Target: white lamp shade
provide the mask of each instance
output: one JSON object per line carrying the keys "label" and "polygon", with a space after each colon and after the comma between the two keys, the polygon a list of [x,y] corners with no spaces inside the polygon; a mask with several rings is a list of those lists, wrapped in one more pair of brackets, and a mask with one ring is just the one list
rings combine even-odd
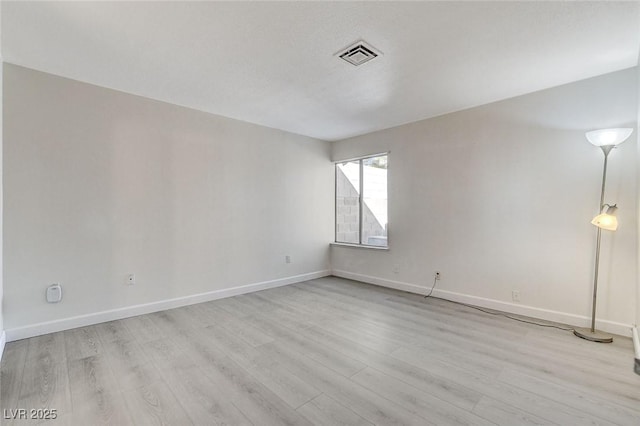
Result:
{"label": "white lamp shade", "polygon": [[596,146],[615,146],[624,142],[631,134],[633,130],[632,128],[612,128],[610,129],[604,129],[587,132],[585,135],[589,142]]}
{"label": "white lamp shade", "polygon": [[613,231],[617,229],[618,224],[617,217],[613,216],[604,213],[595,217],[591,222],[594,225],[602,229]]}
{"label": "white lamp shade", "polygon": [[594,225],[602,229],[613,231],[617,229],[618,225],[617,216],[616,218],[617,205],[609,206],[608,207],[607,211],[596,216],[591,222]]}

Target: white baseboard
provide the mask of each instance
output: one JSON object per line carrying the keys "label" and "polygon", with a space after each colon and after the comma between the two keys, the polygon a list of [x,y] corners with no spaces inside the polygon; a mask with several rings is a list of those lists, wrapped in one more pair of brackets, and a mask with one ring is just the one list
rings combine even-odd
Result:
{"label": "white baseboard", "polygon": [[2,358],[6,342],[6,333],[3,329],[0,334],[0,360],[1,362]]}
{"label": "white baseboard", "polygon": [[229,297],[292,284],[331,275],[330,270],[323,270],[289,277],[218,290],[165,300],[125,307],[62,319],[13,328],[6,330],[6,338],[8,342],[55,332],[126,318],[160,311]]}
{"label": "white baseboard", "polygon": [[[524,316],[581,327],[585,327],[591,325],[589,317],[507,302],[438,289],[433,290],[433,296],[448,300]],[[418,294],[426,294],[429,289],[418,285],[360,274],[339,270],[333,270],[331,275],[381,286]],[[604,320],[596,320],[596,327],[602,331],[627,337],[631,337],[632,325]]]}
{"label": "white baseboard", "polygon": [[394,281],[371,276],[339,270],[333,270],[331,275],[344,278],[376,285],[417,294],[426,294],[426,288],[412,284],[398,281]]}

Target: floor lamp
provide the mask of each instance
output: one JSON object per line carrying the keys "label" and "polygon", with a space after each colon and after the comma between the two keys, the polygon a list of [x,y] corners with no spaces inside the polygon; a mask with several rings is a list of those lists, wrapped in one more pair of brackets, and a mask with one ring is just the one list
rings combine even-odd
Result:
{"label": "floor lamp", "polygon": [[603,229],[606,230],[615,231],[618,225],[616,215],[617,205],[604,204],[604,198],[608,156],[612,149],[626,140],[631,134],[633,129],[629,128],[614,128],[587,132],[586,137],[589,142],[601,148],[604,154],[604,163],[600,202],[599,207],[599,214],[590,222],[597,227],[597,235],[594,276],[592,309],[591,328],[576,328],[573,333],[577,336],[591,341],[603,343],[610,343],[614,340],[611,335],[595,330],[597,291],[600,254],[601,233]]}

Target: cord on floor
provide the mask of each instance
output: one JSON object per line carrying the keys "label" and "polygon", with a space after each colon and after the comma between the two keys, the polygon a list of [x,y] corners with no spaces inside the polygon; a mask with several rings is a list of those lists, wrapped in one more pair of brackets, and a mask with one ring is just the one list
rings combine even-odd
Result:
{"label": "cord on floor", "polygon": [[423,297],[426,298],[433,298],[460,305],[480,311],[487,314],[498,316],[502,316],[512,320],[542,327],[553,328],[565,331],[573,332],[575,330],[571,328],[562,327],[550,324],[544,324],[533,321],[530,321],[508,315],[510,314],[495,311],[491,311],[475,306],[464,303],[441,298],[440,297],[432,296],[434,290],[437,282],[437,277],[434,277],[434,282],[428,294]]}

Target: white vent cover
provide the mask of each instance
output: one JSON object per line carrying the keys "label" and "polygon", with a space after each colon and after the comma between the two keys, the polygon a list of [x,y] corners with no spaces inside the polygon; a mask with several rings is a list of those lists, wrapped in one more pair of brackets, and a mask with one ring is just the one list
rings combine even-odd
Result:
{"label": "white vent cover", "polygon": [[361,40],[340,51],[336,55],[347,62],[355,66],[361,65],[381,55],[381,52],[365,42]]}

